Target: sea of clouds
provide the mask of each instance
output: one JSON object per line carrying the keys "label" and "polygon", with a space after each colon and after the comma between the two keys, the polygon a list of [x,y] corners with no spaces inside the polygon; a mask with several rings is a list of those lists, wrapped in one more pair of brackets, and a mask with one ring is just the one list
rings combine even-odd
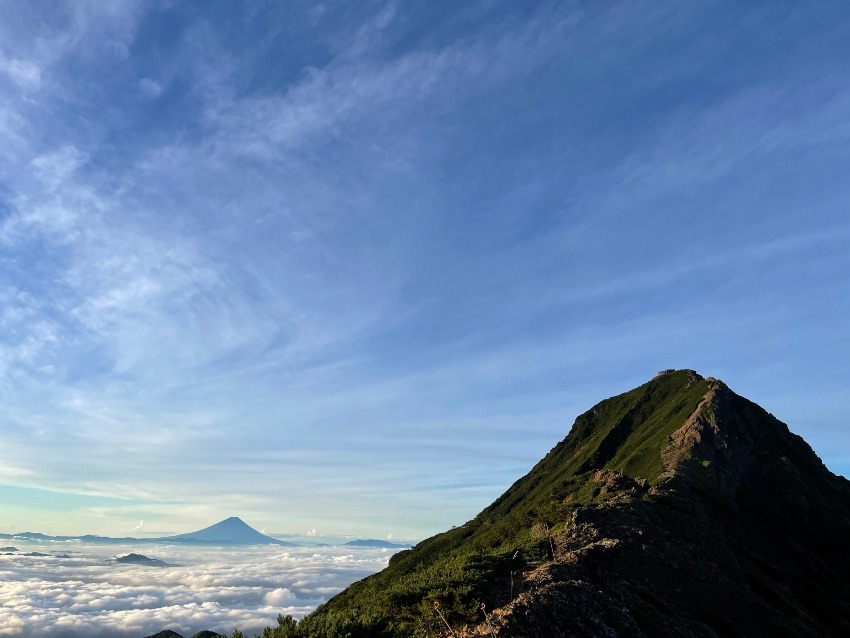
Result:
{"label": "sea of clouds", "polygon": [[[346,547],[299,547],[259,546],[232,548],[161,544],[115,545],[93,545],[75,541],[45,544],[18,541],[0,541],[0,545],[12,545],[21,551],[0,557],[0,637],[35,638],[141,638],[167,628],[188,636],[206,628],[228,635],[237,627],[249,635],[273,623],[279,613],[301,617],[351,583],[385,567],[392,552],[385,549]],[[132,552],[159,559],[171,564],[163,568],[116,563],[109,558]],[[29,552],[43,552],[49,556],[25,556]]]}

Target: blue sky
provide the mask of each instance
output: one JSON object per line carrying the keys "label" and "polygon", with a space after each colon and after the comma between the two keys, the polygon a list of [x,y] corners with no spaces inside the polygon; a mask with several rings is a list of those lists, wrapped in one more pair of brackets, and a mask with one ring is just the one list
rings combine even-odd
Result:
{"label": "blue sky", "polygon": [[121,535],[188,531],[234,514],[269,532],[355,533],[368,536],[421,537],[470,519],[565,436],[575,416],[606,397],[632,388],[666,368],[693,368],[763,405],[806,438],[834,472],[850,473],[848,294],[850,266],[850,7],[844,2],[552,2],[173,3],[126,2],[15,3],[5,6],[0,35],[0,530]]}

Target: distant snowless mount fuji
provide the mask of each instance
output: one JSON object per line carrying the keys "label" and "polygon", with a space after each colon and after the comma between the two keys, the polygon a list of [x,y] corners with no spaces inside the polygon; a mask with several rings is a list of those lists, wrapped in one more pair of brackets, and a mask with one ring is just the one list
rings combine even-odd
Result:
{"label": "distant snowless mount fuji", "polygon": [[271,545],[293,545],[293,543],[282,541],[263,534],[250,526],[238,517],[231,517],[198,531],[157,539],[161,541],[188,543],[231,544],[240,545],[256,545],[260,544]]}
{"label": "distant snowless mount fuji", "polygon": [[115,543],[176,543],[199,544],[266,545],[294,546],[297,544],[276,539],[261,533],[253,528],[237,517],[231,517],[198,531],[171,536],[152,538],[139,538],[129,537],[115,538],[92,535],[74,536],[50,536],[33,532],[27,532],[16,534],[0,534],[0,539],[22,539],[38,541],[45,541],[56,540],[60,541],[77,540],[85,542],[110,544]]}

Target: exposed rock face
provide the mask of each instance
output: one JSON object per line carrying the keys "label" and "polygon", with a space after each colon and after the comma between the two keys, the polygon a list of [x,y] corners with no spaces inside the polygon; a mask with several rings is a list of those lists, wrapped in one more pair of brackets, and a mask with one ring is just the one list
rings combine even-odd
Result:
{"label": "exposed rock face", "polygon": [[[828,599],[816,600],[823,592],[808,591],[815,584],[803,574],[786,574],[776,567],[786,564],[802,565],[812,556],[776,538],[765,539],[765,546],[746,550],[743,529],[727,536],[727,530],[706,518],[705,512],[677,511],[662,501],[668,494],[656,492],[654,501],[615,504],[577,510],[568,530],[557,537],[558,558],[526,573],[521,595],[491,616],[490,627],[480,627],[466,635],[489,635],[514,637],[609,636],[674,635],[678,636],[843,635],[850,622],[845,603],[839,592],[832,592]],[[830,571],[821,563],[816,571],[833,586]],[[831,601],[837,614],[824,615]],[[764,560],[776,557],[775,563]]]}
{"label": "exposed rock face", "polygon": [[591,480],[599,484],[602,492],[612,494],[624,491],[634,492],[639,490],[642,492],[646,490],[649,482],[645,479],[639,477],[635,479],[616,470],[602,469],[593,473]]}

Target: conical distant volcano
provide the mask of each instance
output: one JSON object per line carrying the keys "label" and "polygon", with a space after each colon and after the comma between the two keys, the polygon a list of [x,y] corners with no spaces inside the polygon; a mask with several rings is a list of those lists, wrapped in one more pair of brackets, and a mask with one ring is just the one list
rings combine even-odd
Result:
{"label": "conical distant volcano", "polygon": [[298,623],[299,637],[322,638],[346,633],[363,638],[401,638],[413,635],[494,638],[633,638],[664,636],[705,637],[850,636],[850,482],[831,473],[801,437],[759,406],[734,393],[720,381],[685,370],[667,370],[636,389],[603,401],[578,417],[568,436],[531,470],[474,519],[393,556],[385,570],[353,584]]}
{"label": "conical distant volcano", "polygon": [[237,517],[231,517],[198,531],[167,537],[161,539],[174,542],[236,544],[240,545],[261,544],[269,544],[286,545],[286,543],[265,535],[253,528]]}

